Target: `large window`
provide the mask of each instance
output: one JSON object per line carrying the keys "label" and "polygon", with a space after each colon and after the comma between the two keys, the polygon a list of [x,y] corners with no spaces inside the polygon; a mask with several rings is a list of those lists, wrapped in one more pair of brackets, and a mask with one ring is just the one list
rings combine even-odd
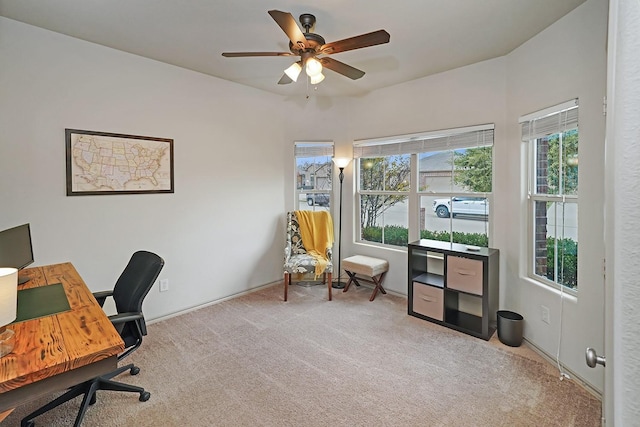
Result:
{"label": "large window", "polygon": [[522,140],[528,143],[529,162],[528,193],[529,275],[536,280],[549,285],[577,291],[578,229],[578,101],[574,100],[567,103],[528,115],[520,119],[522,126]]}
{"label": "large window", "polygon": [[488,225],[492,175],[493,124],[472,127],[356,142],[354,148],[358,177],[359,241],[396,246],[406,246],[410,240],[422,238],[446,241],[488,247]]}
{"label": "large window", "polygon": [[332,143],[326,142],[295,142],[296,183],[295,198],[296,201],[295,210],[330,210],[332,195],[332,159],[334,151],[334,147]]}

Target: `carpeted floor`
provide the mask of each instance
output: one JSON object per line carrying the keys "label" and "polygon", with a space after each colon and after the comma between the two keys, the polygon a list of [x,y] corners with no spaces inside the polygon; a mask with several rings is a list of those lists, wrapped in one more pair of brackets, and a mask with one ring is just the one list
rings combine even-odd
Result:
{"label": "carpeted floor", "polygon": [[[371,289],[364,287],[350,289],[347,293],[335,290],[333,302],[326,301],[326,286],[303,287],[290,286],[289,303],[282,302],[282,286],[273,286],[151,325],[142,347],[128,359],[140,366],[141,373],[134,377],[125,373],[117,379],[144,386],[152,395],[148,402],[139,402],[137,394],[98,392],[98,401],[87,413],[83,426],[495,426],[600,426],[601,402],[571,380],[560,381],[557,369],[524,346],[514,349],[502,345],[495,337],[487,342],[408,316],[405,298],[392,295],[380,295],[372,302],[368,301]],[[72,426],[79,398],[35,419],[37,426]],[[16,409],[1,426],[18,426],[20,418],[50,399],[44,399]]]}

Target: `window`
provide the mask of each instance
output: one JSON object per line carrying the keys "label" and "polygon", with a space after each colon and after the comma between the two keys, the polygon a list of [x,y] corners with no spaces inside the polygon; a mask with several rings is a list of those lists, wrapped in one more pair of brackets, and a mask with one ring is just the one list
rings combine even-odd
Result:
{"label": "window", "polygon": [[407,200],[410,187],[410,154],[394,155],[359,158],[358,166],[359,186],[359,199],[360,229],[361,240],[397,246],[408,246],[408,221]]}
{"label": "window", "polygon": [[419,219],[420,237],[435,240],[440,240],[476,246],[488,247],[488,231],[490,200],[492,188],[493,128],[474,131],[440,137],[432,140],[418,156],[420,214]]}
{"label": "window", "polygon": [[296,182],[296,189],[295,194],[296,200],[295,209],[300,210],[318,210],[320,209],[329,210],[332,197],[332,160],[334,148],[332,143],[322,142],[295,142]]}
{"label": "window", "polygon": [[577,291],[578,233],[578,100],[573,101],[522,117],[522,140],[529,145],[528,209],[529,261],[529,276],[543,283],[556,287]]}
{"label": "window", "polygon": [[[447,241],[488,247],[488,225],[492,175],[493,124],[472,127],[356,142],[354,148],[358,177],[359,241],[396,246],[406,246],[410,240],[421,238]],[[410,229],[409,224],[418,224],[414,229]]]}

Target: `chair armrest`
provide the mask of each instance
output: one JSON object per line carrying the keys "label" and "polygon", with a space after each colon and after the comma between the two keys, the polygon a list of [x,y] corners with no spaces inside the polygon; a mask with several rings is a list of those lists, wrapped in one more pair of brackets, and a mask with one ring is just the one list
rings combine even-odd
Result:
{"label": "chair armrest", "polygon": [[[141,336],[147,335],[146,323],[142,312],[126,312],[113,315],[108,317],[114,326],[130,322],[134,322],[137,329]],[[118,329],[120,332],[120,328],[115,328]]]}
{"label": "chair armrest", "polygon": [[144,318],[142,312],[124,312],[126,313],[121,313],[109,316],[110,321],[115,325],[121,324],[142,319]]}
{"label": "chair armrest", "polygon": [[107,291],[102,291],[94,292],[93,295],[96,299],[100,306],[101,308],[104,305],[106,298],[113,295],[113,290],[109,290]]}
{"label": "chair armrest", "polygon": [[284,250],[284,255],[285,265],[291,257],[291,242],[289,241],[288,240]]}
{"label": "chair armrest", "polygon": [[328,247],[326,251],[326,256],[330,263],[332,263],[332,248],[330,247]]}
{"label": "chair armrest", "polygon": [[292,253],[291,234],[291,218],[292,214],[290,211],[287,215],[286,234],[286,239],[284,251],[284,256],[285,264],[288,264],[287,263],[290,258]]}

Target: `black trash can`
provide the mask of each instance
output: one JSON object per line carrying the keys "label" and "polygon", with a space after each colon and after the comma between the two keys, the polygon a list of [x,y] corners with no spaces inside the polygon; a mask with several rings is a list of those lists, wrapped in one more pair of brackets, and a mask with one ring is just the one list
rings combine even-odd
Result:
{"label": "black trash can", "polygon": [[499,310],[497,313],[497,323],[498,339],[504,344],[513,347],[517,347],[522,344],[523,336],[523,316],[515,312],[504,310]]}

